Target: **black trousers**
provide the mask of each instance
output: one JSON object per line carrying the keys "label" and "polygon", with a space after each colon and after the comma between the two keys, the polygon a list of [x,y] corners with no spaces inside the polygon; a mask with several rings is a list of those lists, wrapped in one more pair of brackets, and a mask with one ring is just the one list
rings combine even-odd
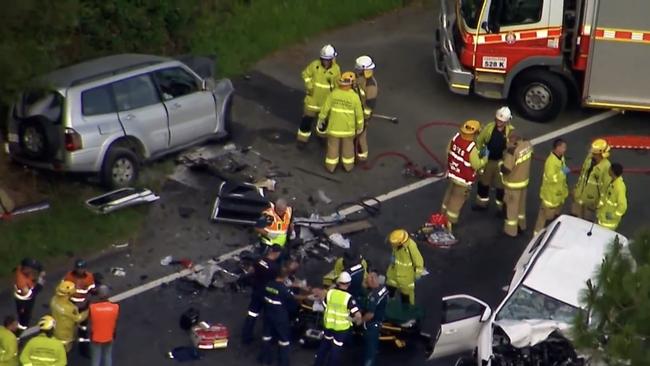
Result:
{"label": "black trousers", "polygon": [[22,330],[26,329],[29,325],[31,320],[32,312],[34,306],[35,300],[35,296],[28,300],[24,300],[16,299],[16,305],[17,315],[19,326]]}

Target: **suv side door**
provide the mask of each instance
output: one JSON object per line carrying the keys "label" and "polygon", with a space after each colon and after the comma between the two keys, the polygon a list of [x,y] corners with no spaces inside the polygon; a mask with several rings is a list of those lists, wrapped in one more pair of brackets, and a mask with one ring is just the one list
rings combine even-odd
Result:
{"label": "suv side door", "polygon": [[169,146],[173,148],[185,145],[214,133],[217,125],[216,105],[212,92],[201,90],[201,81],[188,71],[179,66],[159,70],[152,72],[169,115],[169,124],[171,137]]}
{"label": "suv side door", "polygon": [[165,150],[169,147],[169,129],[167,112],[162,104],[154,83],[149,74],[143,74],[115,82],[112,85],[119,119],[124,129],[125,134],[136,137],[142,141],[147,152],[152,155]]}

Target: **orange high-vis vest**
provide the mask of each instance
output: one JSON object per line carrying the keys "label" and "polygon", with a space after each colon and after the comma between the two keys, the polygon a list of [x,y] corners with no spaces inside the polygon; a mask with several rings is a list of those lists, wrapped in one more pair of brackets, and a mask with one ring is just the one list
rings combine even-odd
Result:
{"label": "orange high-vis vest", "polygon": [[90,340],[95,343],[107,343],[113,341],[114,334],[119,313],[119,305],[108,301],[104,301],[91,304],[89,309],[90,313],[89,315],[91,331]]}
{"label": "orange high-vis vest", "polygon": [[287,240],[288,232],[291,223],[292,211],[291,207],[287,207],[283,217],[280,217],[275,210],[274,204],[270,202],[270,207],[263,211],[263,215],[270,217],[274,220],[266,226],[265,230],[270,236],[263,236],[262,241],[267,245],[272,245],[276,244],[282,246],[284,246]]}
{"label": "orange high-vis vest", "polygon": [[69,281],[75,283],[75,294],[71,297],[71,301],[75,303],[80,303],[85,302],[88,296],[89,292],[95,288],[95,283],[93,274],[89,272],[85,272],[84,276],[80,277],[75,275],[73,271],[69,271],[64,278],[65,281]]}
{"label": "orange high-vis vest", "polygon": [[18,266],[15,271],[14,295],[16,299],[25,301],[33,299],[34,293],[35,283],[34,278],[30,275],[25,275],[22,271],[22,266]]}

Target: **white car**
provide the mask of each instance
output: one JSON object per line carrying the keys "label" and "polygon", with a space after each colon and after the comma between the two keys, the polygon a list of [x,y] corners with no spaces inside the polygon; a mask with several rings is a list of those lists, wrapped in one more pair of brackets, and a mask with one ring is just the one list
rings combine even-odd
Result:
{"label": "white car", "polygon": [[499,366],[504,365],[581,365],[586,363],[575,352],[565,331],[570,328],[574,318],[582,309],[579,299],[581,291],[586,287],[586,282],[593,278],[607,251],[609,245],[616,237],[623,246],[627,246],[627,239],[620,234],[578,218],[563,215],[552,222],[547,228],[532,239],[517,263],[506,296],[494,312],[485,302],[465,294],[443,297],[441,325],[433,344],[429,360],[465,353],[474,352],[473,358],[458,358],[457,365]]}

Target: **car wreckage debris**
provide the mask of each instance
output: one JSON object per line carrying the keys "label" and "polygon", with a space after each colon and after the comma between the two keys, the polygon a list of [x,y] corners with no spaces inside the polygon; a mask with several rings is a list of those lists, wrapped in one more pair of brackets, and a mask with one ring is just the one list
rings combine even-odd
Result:
{"label": "car wreckage debris", "polygon": [[124,188],[113,191],[88,199],[85,203],[88,208],[97,213],[102,214],[106,214],[123,208],[146,203],[151,203],[157,201],[160,197],[154,194],[151,190],[144,188]]}
{"label": "car wreckage debris", "polygon": [[264,197],[264,193],[262,189],[248,183],[239,183],[227,181],[221,183],[217,197],[214,202],[210,218],[216,222],[224,222],[248,225],[255,225],[261,214],[269,205],[268,199]]}

